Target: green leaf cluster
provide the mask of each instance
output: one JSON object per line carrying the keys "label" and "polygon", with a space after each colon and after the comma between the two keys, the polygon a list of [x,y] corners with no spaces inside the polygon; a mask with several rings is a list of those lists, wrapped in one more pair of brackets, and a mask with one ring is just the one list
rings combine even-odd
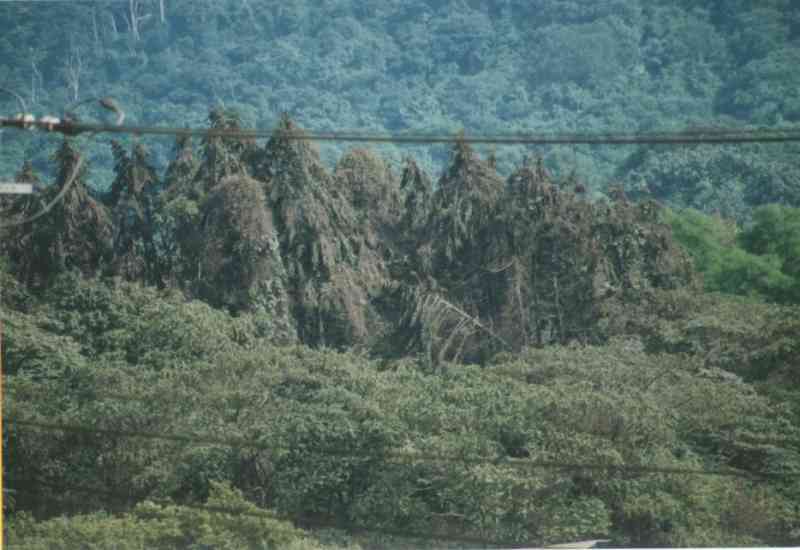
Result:
{"label": "green leaf cluster", "polygon": [[83,548],[92,549],[113,548],[123,550],[142,550],[148,548],[183,548],[193,550],[212,548],[224,550],[262,550],[284,548],[295,550],[320,550],[333,547],[320,544],[287,522],[277,519],[267,511],[258,508],[243,498],[242,494],[225,483],[212,483],[209,497],[204,505],[193,507],[170,504],[158,504],[147,501],[140,503],[130,511],[119,515],[114,515],[103,512],[38,521],[24,513],[17,514],[6,528],[6,539],[9,544],[34,550]]}
{"label": "green leaf cluster", "polygon": [[676,238],[692,255],[697,269],[703,274],[706,290],[758,297],[781,303],[798,303],[800,299],[800,240],[800,209],[771,205],[756,210],[753,215],[753,222],[743,229],[733,221],[728,221],[716,216],[709,216],[693,210],[686,210],[681,212],[667,211],[666,217],[672,228]]}
{"label": "green leaf cluster", "polygon": [[[797,496],[796,482],[609,470],[537,468],[524,462],[702,469],[729,467],[742,471],[796,472],[800,468],[798,415],[777,395],[765,395],[724,369],[733,345],[743,345],[740,333],[712,333],[711,319],[673,322],[674,344],[684,351],[648,351],[635,340],[615,340],[604,346],[552,346],[498,358],[485,367],[444,363],[435,372],[409,358],[391,362],[372,360],[360,355],[296,347],[280,348],[248,331],[242,319],[126,282],[115,288],[84,280],[67,308],[65,292],[54,292],[46,299],[60,302],[14,312],[6,334],[12,359],[40,345],[42,358],[54,355],[47,342],[58,335],[63,358],[29,370],[24,363],[3,381],[8,393],[6,415],[23,420],[97,428],[102,433],[50,431],[14,423],[5,434],[5,457],[16,509],[33,513],[37,523],[20,516],[16,536],[104,542],[103,529],[114,535],[139,530],[130,543],[172,540],[239,544],[230,548],[258,547],[252,537],[290,537],[284,525],[243,514],[232,518],[194,508],[215,502],[239,510],[271,509],[281,517],[323,519],[346,530],[364,527],[545,543],[597,535],[632,544],[732,544],[791,543],[798,526],[790,505]],[[777,339],[758,327],[764,351],[748,359],[756,366]],[[130,436],[137,432],[186,436],[179,440]],[[91,320],[100,338],[92,340],[80,329]],[[220,486],[221,482],[238,488],[248,503]],[[714,349],[723,357],[714,365],[703,359]],[[81,514],[72,521],[48,518],[66,513]],[[123,338],[127,326],[136,338]]]}

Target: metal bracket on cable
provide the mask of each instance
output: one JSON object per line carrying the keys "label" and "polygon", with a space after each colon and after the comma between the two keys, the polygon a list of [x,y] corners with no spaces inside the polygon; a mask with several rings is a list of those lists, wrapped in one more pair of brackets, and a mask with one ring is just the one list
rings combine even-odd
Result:
{"label": "metal bracket on cable", "polygon": [[0,126],[31,130],[36,128],[50,132],[55,132],[70,136],[76,135],[88,130],[76,127],[74,122],[69,119],[61,119],[57,117],[49,115],[45,115],[37,120],[33,114],[29,113],[20,113],[11,118],[0,118]]}
{"label": "metal bracket on cable", "polygon": [[[1,90],[15,95],[23,108],[23,111],[10,118],[0,118],[0,127],[12,127],[20,129],[32,129],[36,128],[50,132],[57,132],[69,136],[74,136],[91,130],[89,126],[79,124],[78,118],[73,112],[74,108],[68,110],[64,117],[60,118],[52,115],[45,115],[38,119],[33,114],[28,112],[23,99],[17,94],[8,90],[0,88]],[[111,97],[103,97],[82,101],[74,107],[93,101],[97,101],[101,107],[116,114],[115,126],[121,126],[125,119],[125,113],[116,101]]]}

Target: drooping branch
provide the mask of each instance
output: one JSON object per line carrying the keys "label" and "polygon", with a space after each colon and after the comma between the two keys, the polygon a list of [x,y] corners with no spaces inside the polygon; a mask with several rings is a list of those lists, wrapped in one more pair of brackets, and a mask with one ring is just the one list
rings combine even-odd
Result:
{"label": "drooping branch", "polygon": [[436,291],[427,292],[414,289],[408,296],[413,300],[410,315],[405,323],[408,326],[416,327],[417,339],[411,346],[427,350],[430,359],[438,364],[446,360],[458,361],[462,358],[470,338],[479,333],[485,333],[501,344],[504,349],[511,350],[510,344],[479,318],[470,314]]}

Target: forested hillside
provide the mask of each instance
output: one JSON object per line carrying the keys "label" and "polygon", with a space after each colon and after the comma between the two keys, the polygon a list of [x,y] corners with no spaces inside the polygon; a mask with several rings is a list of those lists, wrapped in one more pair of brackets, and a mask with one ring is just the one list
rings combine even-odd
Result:
{"label": "forested hillside", "polygon": [[[258,528],[262,538],[316,545],[278,520],[290,520],[320,536],[319,526],[411,533],[441,536],[536,544],[592,535],[610,537],[619,544],[748,544],[797,542],[800,421],[798,381],[798,209],[775,205],[755,212],[753,224],[738,232],[735,221],[667,210],[653,201],[632,202],[619,187],[610,201],[590,202],[579,181],[553,179],[540,159],[530,158],[505,179],[464,142],[453,146],[449,165],[436,183],[411,158],[397,175],[376,154],[353,149],[329,172],[311,143],[286,137],[303,131],[286,117],[266,144],[211,137],[196,145],[179,138],[170,164],[162,174],[151,166],[146,148],[112,143],[116,172],[107,194],[91,190],[78,142],[65,139],[58,151],[57,180],[37,195],[6,202],[6,220],[36,211],[69,184],[64,198],[45,219],[4,230],[2,242],[7,403],[5,445],[12,540],[97,540],[98,545],[132,529],[131,544],[202,545],[212,533],[238,547],[255,547],[244,530]],[[237,114],[216,109],[208,117],[211,127],[237,128]],[[68,520],[39,521],[62,514],[87,514]],[[250,524],[217,518],[244,513]],[[38,180],[27,165],[18,178]],[[368,546],[390,539],[356,538]],[[208,531],[188,526],[209,521]]]}
{"label": "forested hillside", "polygon": [[[309,128],[482,133],[540,130],[663,129],[703,126],[784,126],[798,122],[797,72],[786,69],[798,44],[798,8],[791,2],[596,2],[481,2],[275,3],[251,1],[235,3],[133,1],[107,4],[0,4],[0,12],[19,23],[0,39],[0,87],[16,90],[40,114],[86,100],[75,112],[85,121],[103,116],[93,97],[113,97],[134,124],[272,129],[268,140],[212,136],[157,141],[122,135],[116,139],[3,130],[0,165],[10,178],[35,184],[35,195],[0,198],[0,314],[3,324],[5,541],[29,548],[395,548],[538,545],[594,538],[635,546],[800,545],[800,184],[795,145],[477,150],[462,139],[446,147],[321,148],[302,137]],[[60,196],[46,217],[23,221]]]}
{"label": "forested hillside", "polygon": [[[12,23],[0,39],[0,86],[21,95],[33,112],[59,114],[93,97],[113,96],[125,110],[127,124],[202,126],[209,104],[237,110],[245,127],[274,128],[283,112],[310,130],[406,131],[479,134],[560,131],[592,132],[747,127],[791,127],[800,121],[800,77],[794,67],[800,55],[800,5],[790,0],[669,1],[631,0],[503,0],[489,3],[471,0],[387,0],[363,6],[363,2],[300,0],[290,3],[259,0],[232,3],[182,0],[127,0],[123,2],[7,2],[0,5],[0,18]],[[797,206],[800,198],[787,182],[797,180],[796,146],[754,145],[692,151],[576,146],[539,149],[550,171],[575,172],[599,194],[613,178],[637,189],[645,185],[659,200],[674,195],[682,203],[705,211],[746,216],[743,206],[786,200]],[[0,174],[10,177],[27,158],[39,172],[48,172],[53,143],[38,135],[5,134],[0,151]],[[397,168],[408,153],[427,171],[438,172],[447,165],[447,148],[383,146],[379,152]],[[88,152],[96,167],[92,185],[108,186],[113,159],[107,147],[96,145]],[[517,146],[497,149],[498,168],[508,176],[528,152]],[[170,158],[168,142],[148,142],[156,166],[163,168]],[[91,102],[74,108],[79,117],[93,121],[104,115]],[[20,110],[12,94],[0,93],[0,113],[12,114]],[[323,158],[329,169],[344,152],[342,145],[323,148]]]}

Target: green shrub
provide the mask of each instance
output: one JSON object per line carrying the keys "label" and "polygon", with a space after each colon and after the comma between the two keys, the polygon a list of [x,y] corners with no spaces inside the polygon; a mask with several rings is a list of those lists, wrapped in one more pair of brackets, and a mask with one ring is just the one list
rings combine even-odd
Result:
{"label": "green shrub", "polygon": [[191,550],[260,550],[290,548],[296,550],[314,550],[324,548],[287,522],[278,519],[268,511],[260,509],[245,500],[240,492],[223,483],[212,483],[209,497],[205,505],[189,506],[143,502],[130,512],[116,516],[104,512],[36,521],[29,514],[21,513],[10,519],[7,532],[7,540],[10,545],[31,550],[72,550],[78,548],[90,550],[112,549],[117,550],[142,550],[152,548],[177,548]]}
{"label": "green shrub", "polygon": [[694,210],[675,211],[667,210],[666,216],[678,241],[684,246],[694,259],[695,266],[703,275],[706,290],[761,298],[780,303],[795,303],[800,301],[800,241],[800,210],[786,207],[768,206],[756,211],[755,220],[752,226],[743,232],[735,224],[718,217],[706,215]]}

